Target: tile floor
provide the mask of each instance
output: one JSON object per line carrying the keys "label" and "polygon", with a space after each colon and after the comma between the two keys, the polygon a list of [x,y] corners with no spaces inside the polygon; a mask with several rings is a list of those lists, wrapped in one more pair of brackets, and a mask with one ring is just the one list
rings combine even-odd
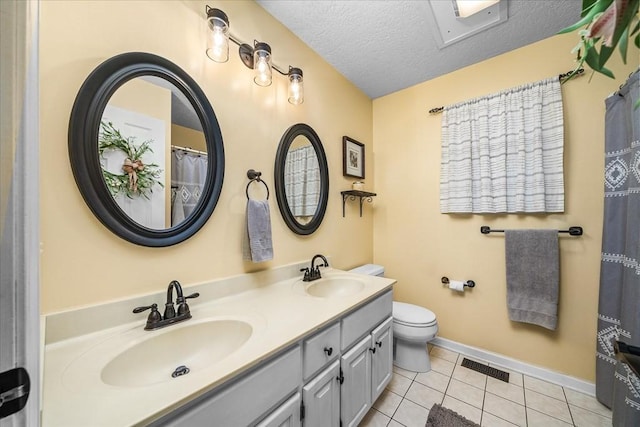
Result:
{"label": "tile floor", "polygon": [[430,349],[432,371],[425,373],[415,373],[395,367],[393,379],[359,426],[366,427],[386,426],[391,427],[424,427],[429,410],[434,403],[438,403],[485,427],[519,426],[542,427],[565,427],[569,426],[588,427],[611,426],[611,411],[599,403],[594,397],[488,363],[510,373],[509,384],[461,366],[464,357],[483,363],[487,362],[435,346]]}

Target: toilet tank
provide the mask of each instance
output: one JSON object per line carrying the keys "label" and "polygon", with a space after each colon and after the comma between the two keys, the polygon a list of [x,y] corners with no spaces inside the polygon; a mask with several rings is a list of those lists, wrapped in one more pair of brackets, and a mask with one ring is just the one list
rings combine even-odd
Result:
{"label": "toilet tank", "polygon": [[348,271],[353,273],[369,275],[375,276],[384,277],[384,268],[382,265],[372,264],[364,264],[366,265],[359,266]]}

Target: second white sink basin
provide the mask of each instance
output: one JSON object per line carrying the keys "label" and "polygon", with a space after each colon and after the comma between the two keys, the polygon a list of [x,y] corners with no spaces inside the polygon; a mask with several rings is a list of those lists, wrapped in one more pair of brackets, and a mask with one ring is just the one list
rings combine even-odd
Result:
{"label": "second white sink basin", "polygon": [[310,295],[324,298],[349,296],[361,291],[365,285],[363,281],[349,277],[327,277],[305,284],[305,292]]}
{"label": "second white sink basin", "polygon": [[254,330],[249,323],[239,320],[212,320],[196,323],[170,326],[166,329],[148,332],[148,337],[121,352],[107,363],[101,371],[101,379],[106,384],[125,387],[145,386],[172,380],[172,374],[179,367],[185,366],[192,375],[198,375],[197,371],[207,367],[229,356],[250,339]]}

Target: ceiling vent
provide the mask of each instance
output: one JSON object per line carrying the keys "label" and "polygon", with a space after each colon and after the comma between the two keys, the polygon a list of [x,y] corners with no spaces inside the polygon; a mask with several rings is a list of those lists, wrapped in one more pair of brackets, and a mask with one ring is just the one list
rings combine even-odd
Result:
{"label": "ceiling vent", "polygon": [[[429,4],[432,15],[428,18],[432,19],[430,27],[437,44],[440,49],[507,21],[508,17],[508,13],[507,0],[493,1],[489,0],[484,8],[467,16],[466,13],[460,13],[462,6],[457,4],[458,0],[445,1],[439,0],[430,0]],[[471,3],[479,4],[483,2],[475,1]]]}

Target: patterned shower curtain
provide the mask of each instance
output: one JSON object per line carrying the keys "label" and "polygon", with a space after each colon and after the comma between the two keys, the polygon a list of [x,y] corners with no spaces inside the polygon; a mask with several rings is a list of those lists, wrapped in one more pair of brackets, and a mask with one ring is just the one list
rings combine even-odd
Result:
{"label": "patterned shower curtain", "polygon": [[596,392],[598,400],[613,410],[613,426],[640,426],[640,380],[626,364],[616,360],[613,345],[616,340],[640,347],[640,108],[634,108],[634,104],[640,97],[640,69],[629,78],[618,92],[606,99],[605,144],[605,202],[599,301],[596,370]]}
{"label": "patterned shower curtain", "polygon": [[319,202],[321,184],[319,164],[314,146],[309,145],[298,148],[289,150],[285,164],[284,176],[285,192],[288,204],[293,215],[298,217],[314,216]]}
{"label": "patterned shower curtain", "polygon": [[172,206],[172,226],[177,225],[190,215],[201,197],[206,180],[208,160],[206,156],[188,152],[178,149],[172,149],[171,166]]}

